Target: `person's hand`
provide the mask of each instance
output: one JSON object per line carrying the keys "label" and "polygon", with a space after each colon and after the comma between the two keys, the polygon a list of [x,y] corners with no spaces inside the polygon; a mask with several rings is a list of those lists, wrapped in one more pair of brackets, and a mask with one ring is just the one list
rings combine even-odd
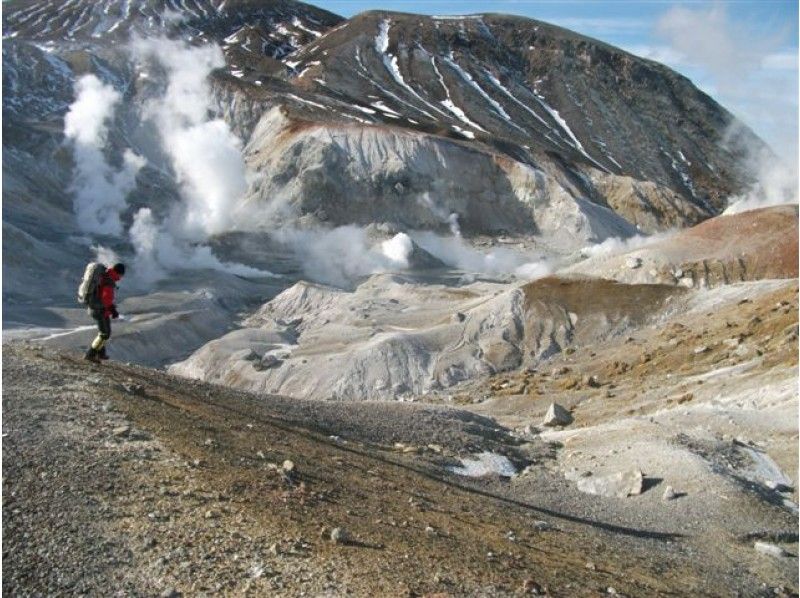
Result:
{"label": "person's hand", "polygon": [[114,319],[118,319],[120,315],[115,306],[112,306],[111,309],[111,317]]}

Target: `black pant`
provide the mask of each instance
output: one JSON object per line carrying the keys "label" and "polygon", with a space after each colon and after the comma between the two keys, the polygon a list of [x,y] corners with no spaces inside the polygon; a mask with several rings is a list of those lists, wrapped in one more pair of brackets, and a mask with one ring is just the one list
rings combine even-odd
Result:
{"label": "black pant", "polygon": [[98,334],[92,343],[91,348],[97,351],[102,350],[111,335],[111,325],[110,318],[106,315],[104,310],[92,310],[92,317],[96,322],[98,329]]}

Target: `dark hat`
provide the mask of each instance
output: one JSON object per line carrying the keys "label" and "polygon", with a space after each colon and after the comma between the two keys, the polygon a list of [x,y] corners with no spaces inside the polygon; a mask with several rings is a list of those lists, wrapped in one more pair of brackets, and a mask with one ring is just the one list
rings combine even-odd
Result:
{"label": "dark hat", "polygon": [[114,265],[112,269],[117,272],[120,276],[124,276],[125,274],[126,268],[124,264],[122,263],[118,263]]}

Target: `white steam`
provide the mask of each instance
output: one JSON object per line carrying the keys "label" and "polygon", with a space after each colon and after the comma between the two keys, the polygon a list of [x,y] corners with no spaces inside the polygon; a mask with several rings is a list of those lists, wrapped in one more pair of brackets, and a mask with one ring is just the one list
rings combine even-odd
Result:
{"label": "white steam", "polygon": [[140,61],[153,61],[162,67],[168,78],[164,92],[148,102],[145,108],[145,116],[157,125],[164,151],[170,158],[179,185],[182,201],[164,222],[158,223],[149,207],[140,209],[135,216],[130,232],[130,238],[135,250],[134,271],[140,280],[149,284],[165,277],[169,271],[184,269],[211,269],[248,277],[275,276],[270,272],[219,260],[208,246],[201,244],[212,235],[236,229],[236,208],[246,189],[246,173],[241,142],[223,120],[209,118],[212,101],[207,79],[212,70],[225,65],[221,49],[215,45],[191,47],[182,42],[162,39],[136,39],[132,45],[134,56]]}
{"label": "white steam", "polygon": [[158,125],[164,149],[170,158],[178,180],[183,201],[180,212],[176,216],[181,222],[185,233],[195,240],[236,228],[236,209],[247,187],[246,172],[241,142],[232,132],[224,120],[208,118],[212,100],[207,77],[215,69],[226,65],[221,49],[213,44],[192,48],[179,40],[158,39],[136,40],[133,44],[134,55],[140,60],[153,60],[163,67],[168,77],[168,83],[164,94],[148,103],[145,114]]}
{"label": "white steam", "polygon": [[309,230],[283,229],[276,231],[275,236],[278,241],[284,244],[300,259],[304,273],[313,280],[340,287],[349,287],[360,278],[376,273],[400,270],[407,268],[413,246],[409,237],[401,232],[388,241],[371,243],[365,230],[352,224],[328,230]]}
{"label": "white steam", "polygon": [[137,279],[148,284],[167,277],[169,271],[185,269],[200,270],[204,269],[215,270],[246,277],[271,277],[275,275],[270,272],[235,263],[222,262],[213,253],[210,247],[202,245],[194,245],[179,241],[156,222],[150,208],[142,208],[135,214],[133,224],[130,230],[130,237],[136,253],[132,272]]}
{"label": "white steam", "polygon": [[765,148],[749,148],[748,167],[755,178],[755,182],[745,193],[728,198],[728,206],[723,213],[728,215],[770,206],[793,203],[798,203],[798,173],[796,164],[792,168]]}
{"label": "white steam", "polygon": [[408,268],[410,264],[409,260],[413,252],[413,243],[410,237],[404,233],[398,233],[392,238],[381,243],[381,251],[384,256],[401,268]]}
{"label": "white steam", "polygon": [[482,252],[468,245],[461,236],[444,237],[428,231],[420,231],[413,234],[414,241],[421,247],[449,266],[472,273],[479,273],[495,276],[510,275],[529,280],[543,277],[551,273],[552,269],[547,262],[532,255],[506,248],[496,248],[488,252]]}
{"label": "white steam", "polygon": [[658,233],[651,235],[636,235],[632,237],[624,239],[613,237],[608,238],[600,243],[584,247],[580,251],[581,255],[585,257],[605,257],[617,255],[633,251],[642,247],[666,240],[673,236],[676,231],[665,231],[667,232]]}
{"label": "white steam", "polygon": [[88,233],[118,235],[122,233],[120,215],[126,207],[126,198],[135,186],[136,173],[145,165],[145,160],[130,150],[125,150],[122,168],[117,169],[108,163],[103,153],[108,131],[108,124],[122,95],[111,86],[105,84],[94,75],[89,74],[82,77],[76,82],[76,98],[65,117],[65,136],[73,145],[75,165],[75,173],[70,189],[74,194],[74,209],[80,228]]}
{"label": "white steam", "polygon": [[100,245],[90,247],[95,255],[95,261],[103,264],[107,266],[111,266],[121,261],[117,253],[113,250],[107,247]]}
{"label": "white steam", "polygon": [[[671,62],[695,69],[702,85],[767,141],[777,153],[777,157],[760,145],[744,148],[747,153],[742,167],[755,177],[756,183],[746,193],[729,199],[728,213],[783,203],[796,203],[798,199],[798,63],[797,46],[787,37],[788,29],[759,29],[751,22],[736,19],[723,3],[715,3],[707,7],[674,7],[665,12],[657,22],[656,33],[670,43]],[[746,138],[739,134],[741,125],[734,124],[728,135],[740,141]]]}

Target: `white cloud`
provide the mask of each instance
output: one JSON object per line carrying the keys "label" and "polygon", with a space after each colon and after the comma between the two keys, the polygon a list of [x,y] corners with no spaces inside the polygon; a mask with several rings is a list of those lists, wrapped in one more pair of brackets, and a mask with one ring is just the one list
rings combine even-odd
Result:
{"label": "white cloud", "polygon": [[650,23],[643,19],[627,17],[550,17],[548,21],[559,26],[588,35],[601,35],[605,36],[645,32],[649,29]]}
{"label": "white cloud", "polygon": [[762,58],[761,67],[765,69],[776,70],[784,70],[796,72],[798,68],[798,56],[797,52],[776,52],[768,55]]}
{"label": "white cloud", "polygon": [[688,65],[685,55],[671,47],[666,45],[637,45],[624,45],[623,49],[637,56],[661,63],[676,69]]}

